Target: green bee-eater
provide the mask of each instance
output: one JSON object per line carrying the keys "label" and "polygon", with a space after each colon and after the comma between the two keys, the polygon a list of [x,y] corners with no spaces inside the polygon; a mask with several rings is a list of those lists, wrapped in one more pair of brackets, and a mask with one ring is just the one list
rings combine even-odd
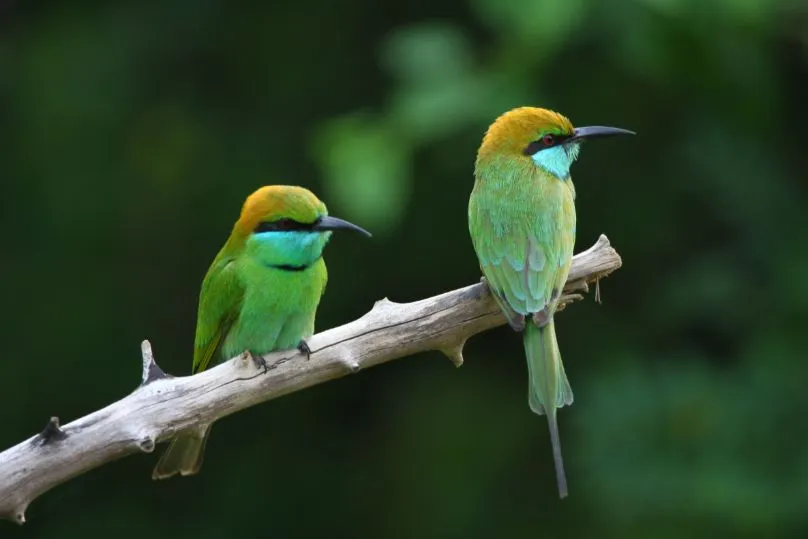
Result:
{"label": "green bee-eater", "polygon": [[529,373],[529,404],[532,412],[547,415],[560,497],[568,495],[557,425],[556,409],[573,403],[573,395],[563,367],[555,335],[553,317],[571,265],[576,230],[575,191],[570,175],[570,167],[578,155],[581,142],[590,138],[634,133],[621,129],[601,126],[574,128],[566,117],[546,109],[523,107],[504,113],[488,128],[478,152],[475,167],[475,182],[468,207],[469,229],[482,272],[491,291],[512,329],[522,332]]}
{"label": "green bee-eater", "polygon": [[[192,370],[196,373],[206,369],[210,366],[246,352],[254,358],[275,350],[298,348],[302,353],[309,354],[305,339],[313,334],[316,309],[326,286],[327,272],[322,256],[333,230],[348,229],[370,236],[366,230],[348,222],[328,215],[326,207],[310,190],[294,186],[264,186],[248,197],[228,239],[212,263],[202,283],[199,301]],[[210,431],[208,427],[203,430],[183,433],[175,438],[154,469],[152,477],[157,480],[179,473],[185,475],[197,473],[202,465],[205,444]]]}

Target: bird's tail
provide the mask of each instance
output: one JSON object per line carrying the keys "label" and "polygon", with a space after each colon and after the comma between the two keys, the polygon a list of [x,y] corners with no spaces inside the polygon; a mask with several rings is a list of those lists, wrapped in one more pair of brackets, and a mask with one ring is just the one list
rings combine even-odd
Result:
{"label": "bird's tail", "polygon": [[210,431],[211,426],[207,426],[196,431],[183,432],[175,438],[161,457],[153,471],[152,479],[163,479],[168,478],[178,473],[183,476],[195,474],[200,470],[203,460],[205,447]]}
{"label": "bird's tail", "polygon": [[531,410],[538,414],[545,414],[547,418],[552,446],[558,486],[560,498],[564,498],[568,494],[559,437],[556,414],[557,408],[572,404],[573,394],[563,367],[556,339],[553,319],[543,327],[536,326],[532,319],[528,319],[524,332],[524,345],[527,358],[529,377],[529,402]]}

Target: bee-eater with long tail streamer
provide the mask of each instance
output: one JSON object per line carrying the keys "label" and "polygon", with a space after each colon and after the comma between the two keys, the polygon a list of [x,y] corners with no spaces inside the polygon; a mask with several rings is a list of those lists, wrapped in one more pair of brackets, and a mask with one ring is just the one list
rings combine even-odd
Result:
{"label": "bee-eater with long tail streamer", "polygon": [[590,138],[634,134],[624,129],[597,126],[575,128],[567,118],[550,110],[522,106],[503,114],[488,128],[478,152],[475,167],[475,182],[468,207],[469,229],[482,272],[495,299],[512,329],[522,332],[529,373],[529,404],[532,411],[547,416],[560,498],[566,497],[567,489],[556,416],[557,408],[573,403],[573,395],[562,363],[554,329],[553,316],[570,269],[576,232],[575,191],[570,175],[570,167],[577,157],[582,142]]}
{"label": "bee-eater with long tail streamer", "polygon": [[[371,233],[351,223],[329,216],[325,204],[307,189],[294,186],[264,186],[248,197],[228,239],[212,263],[203,281],[200,293],[192,369],[195,373],[245,352],[255,358],[272,351],[296,348],[306,355],[310,352],[305,340],[313,334],[316,310],[326,285],[327,272],[322,253],[334,230],[354,230],[369,237]],[[210,430],[209,426],[200,430],[180,433],[160,459],[152,474],[153,479],[163,479],[178,473],[185,475],[197,473],[202,465],[204,449]]]}

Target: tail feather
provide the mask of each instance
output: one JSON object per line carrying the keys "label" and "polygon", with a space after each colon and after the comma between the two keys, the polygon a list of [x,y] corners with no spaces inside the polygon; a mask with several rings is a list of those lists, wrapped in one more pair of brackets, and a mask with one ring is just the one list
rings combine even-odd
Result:
{"label": "tail feather", "polygon": [[548,324],[540,328],[531,319],[527,322],[524,334],[524,345],[527,358],[529,377],[529,404],[533,412],[547,417],[553,451],[559,494],[562,499],[568,495],[557,423],[557,408],[572,404],[573,394],[563,367],[555,335],[552,318]]}
{"label": "tail feather", "polygon": [[555,467],[557,483],[560,498],[565,498],[568,494],[567,484],[562,455],[556,415],[556,409],[552,409],[547,415]]}
{"label": "tail feather", "polygon": [[177,436],[171,443],[158,462],[153,471],[152,479],[163,479],[168,478],[178,473],[184,476],[196,474],[201,468],[203,462],[205,446],[210,433],[210,425],[201,430],[193,432],[185,432]]}

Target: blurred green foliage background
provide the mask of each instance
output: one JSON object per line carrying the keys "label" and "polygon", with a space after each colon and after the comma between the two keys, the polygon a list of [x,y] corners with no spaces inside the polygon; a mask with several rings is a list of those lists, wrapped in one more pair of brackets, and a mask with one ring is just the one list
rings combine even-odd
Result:
{"label": "blurred green foliage background", "polygon": [[558,501],[546,425],[527,406],[527,376],[520,339],[504,328],[471,339],[460,371],[435,352],[406,359],[258,406],[217,423],[200,476],[155,483],[149,477],[157,455],[132,456],[88,473],[46,494],[30,507],[24,528],[0,521],[0,536],[37,538],[248,537],[508,538],[525,537],[805,537],[808,533],[808,331],[806,128],[808,119],[808,4],[801,0],[416,0],[385,4],[364,0],[232,3],[217,1],[22,2],[0,1],[0,222],[3,232],[0,331],[4,352],[0,382],[0,447],[8,447],[37,432],[52,414],[71,421],[127,394],[140,380],[139,340],[149,338],[164,369],[186,375],[190,367],[198,288],[208,264],[226,237],[247,194],[263,184],[288,183],[310,187],[339,215],[373,230],[373,241],[336,236],[326,253],[331,279],[317,319],[320,331],[362,316],[381,296],[408,302],[476,282],[479,272],[467,232],[466,209],[476,148],[487,125],[508,108],[529,104],[557,109],[579,124],[616,125],[638,131],[637,138],[588,144],[573,172],[578,191],[578,251],[606,232],[623,257],[624,267],[602,284],[603,306],[588,299],[559,315],[559,340],[577,402],[559,415],[571,497]]}

